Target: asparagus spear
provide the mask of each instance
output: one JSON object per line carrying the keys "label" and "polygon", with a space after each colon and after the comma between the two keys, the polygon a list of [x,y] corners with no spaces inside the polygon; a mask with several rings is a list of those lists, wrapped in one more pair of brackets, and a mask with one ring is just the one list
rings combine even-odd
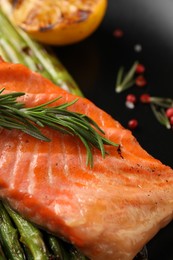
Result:
{"label": "asparagus spear", "polygon": [[87,260],[88,258],[83,255],[80,251],[70,244],[67,243],[57,238],[52,235],[49,234],[47,235],[48,239],[48,243],[53,251],[56,258],[56,259],[65,260]]}
{"label": "asparagus spear", "polygon": [[2,248],[0,244],[0,260],[6,260],[6,258]]}
{"label": "asparagus spear", "polygon": [[12,25],[12,24],[7,18],[5,14],[0,9],[0,46],[1,48],[0,53],[5,60],[8,61],[15,62],[13,63],[19,62],[27,66],[31,69],[38,72],[49,79],[56,84],[72,93],[82,96],[83,95],[76,83],[55,55],[49,51],[41,45],[31,40],[31,39],[26,33]]}
{"label": "asparagus spear", "polygon": [[70,260],[86,260],[89,259],[85,257],[82,253],[72,246],[71,245],[70,252]]}
{"label": "asparagus spear", "polygon": [[8,215],[1,202],[0,203],[0,241],[3,247],[5,252],[8,259],[13,260],[22,260],[26,259],[24,253],[20,244],[18,240],[18,233],[16,229],[14,227]]}
{"label": "asparagus spear", "polygon": [[31,224],[27,221],[24,219],[7,205],[8,204],[4,203],[4,206],[10,216],[14,222],[20,234],[20,240],[29,250],[33,257],[33,259],[42,260],[47,260],[49,259],[49,255],[45,246],[42,236],[41,232]]}
{"label": "asparagus spear", "polygon": [[53,253],[56,258],[56,259],[63,260],[70,260],[68,252],[69,251],[65,248],[64,243],[64,242],[54,236],[50,234],[47,234],[48,242],[49,245]]}

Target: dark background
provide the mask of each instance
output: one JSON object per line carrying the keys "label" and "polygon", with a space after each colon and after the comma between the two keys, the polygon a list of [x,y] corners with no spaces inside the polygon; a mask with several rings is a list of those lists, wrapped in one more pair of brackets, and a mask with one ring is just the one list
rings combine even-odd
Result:
{"label": "dark background", "polygon": [[[153,96],[168,97],[173,98],[173,0],[108,0],[108,8],[104,19],[101,25],[93,35],[80,43],[64,47],[60,47],[56,49],[58,56],[80,87],[86,97],[93,101],[97,105],[109,113],[124,126],[127,127],[128,120],[132,118],[137,118],[140,126],[132,132],[143,147],[153,156],[169,166],[173,167],[173,130],[168,130],[156,120],[149,106],[138,103],[134,109],[128,109],[125,105],[125,98],[128,93],[134,93],[138,98],[143,92],[148,92]],[[116,94],[114,89],[118,70],[121,65],[128,69],[132,64],[136,60],[145,65],[146,69],[145,76],[147,80],[147,85],[143,88],[134,87],[120,94]],[[147,246],[149,254],[149,260],[173,260],[173,222],[157,234]],[[113,36],[113,31],[119,27],[124,33],[123,37],[117,38]],[[135,51],[135,45],[140,45],[143,49],[139,52]]]}

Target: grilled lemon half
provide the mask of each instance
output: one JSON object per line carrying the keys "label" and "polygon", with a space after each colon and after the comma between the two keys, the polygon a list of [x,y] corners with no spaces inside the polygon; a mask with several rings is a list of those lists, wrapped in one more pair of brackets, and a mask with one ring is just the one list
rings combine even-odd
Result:
{"label": "grilled lemon half", "polygon": [[84,39],[94,32],[97,28],[101,22],[105,14],[107,5],[107,0],[3,0],[3,5],[7,3],[10,7],[10,12],[8,12],[12,21],[24,30],[31,36],[35,39],[43,43],[54,45],[63,45],[75,43],[80,41]]}

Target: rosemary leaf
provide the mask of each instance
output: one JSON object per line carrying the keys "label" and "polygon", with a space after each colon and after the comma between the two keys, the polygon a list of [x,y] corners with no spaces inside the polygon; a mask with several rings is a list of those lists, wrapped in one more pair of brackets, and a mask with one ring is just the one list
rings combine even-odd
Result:
{"label": "rosemary leaf", "polygon": [[124,74],[124,68],[122,67],[121,66],[118,72],[115,88],[115,90],[118,94],[119,93],[129,88],[134,85],[135,82],[134,77],[137,65],[138,65],[138,62],[136,61],[125,75]]}
{"label": "rosemary leaf", "polygon": [[23,93],[17,92],[6,94],[1,94],[4,90],[3,88],[0,92],[0,126],[7,129],[17,129],[22,131],[34,137],[43,141],[52,141],[41,132],[41,128],[46,126],[61,132],[65,134],[69,134],[73,136],[77,136],[82,142],[86,149],[87,153],[87,165],[93,166],[93,162],[92,147],[99,149],[103,157],[105,157],[105,151],[104,144],[109,145],[118,146],[118,145],[110,141],[103,136],[104,132],[92,119],[85,115],[76,112],[68,111],[67,108],[79,100],[77,98],[71,102],[67,102],[58,106],[48,106],[56,101],[62,97],[59,97],[41,105],[29,108],[25,107],[24,108],[24,104],[17,101],[17,98],[25,94]]}
{"label": "rosemary leaf", "polygon": [[168,118],[165,113],[165,110],[161,108],[160,109],[156,109],[158,108],[153,104],[151,104],[151,107],[154,114],[159,123],[163,125],[168,129],[172,128],[171,127],[171,125]]}
{"label": "rosemary leaf", "polygon": [[121,84],[123,76],[124,71],[124,67],[120,67],[117,75],[116,86],[116,90],[118,93],[118,89],[120,85],[121,87]]}
{"label": "rosemary leaf", "polygon": [[151,97],[150,100],[151,98],[150,102],[156,105],[166,108],[172,107],[173,105],[173,99],[169,98],[166,98],[162,97],[164,98],[160,97]]}
{"label": "rosemary leaf", "polygon": [[122,82],[122,86],[123,84],[124,86],[133,79],[136,69],[136,67],[138,63],[139,62],[135,62],[128,72],[127,73],[124,78]]}

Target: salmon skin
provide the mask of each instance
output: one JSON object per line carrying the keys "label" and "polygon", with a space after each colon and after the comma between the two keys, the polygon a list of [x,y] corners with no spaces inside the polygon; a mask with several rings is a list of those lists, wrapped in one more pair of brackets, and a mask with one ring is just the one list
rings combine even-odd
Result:
{"label": "salmon skin", "polygon": [[[14,210],[18,212],[24,217],[48,231],[72,243],[91,259],[98,260],[132,260],[140,250],[158,231],[172,220],[173,214],[173,171],[170,167],[166,166],[143,150],[129,130],[125,129],[109,115],[97,107],[87,99],[79,97],[79,100],[67,109],[88,115],[105,131],[105,137],[120,145],[119,149],[111,146],[106,146],[107,155],[103,159],[98,149],[93,149],[94,163],[93,169],[86,166],[86,151],[79,139],[58,132],[47,128],[44,129],[44,134],[49,137],[52,141],[48,143],[34,138],[17,130],[9,130],[1,129],[0,150],[0,197],[8,202]],[[35,106],[61,96],[55,105],[65,102],[70,102],[77,98],[56,86],[48,80],[36,73],[32,72],[23,65],[0,62],[0,86],[7,92],[23,92],[27,93],[19,99],[28,106]]]}

